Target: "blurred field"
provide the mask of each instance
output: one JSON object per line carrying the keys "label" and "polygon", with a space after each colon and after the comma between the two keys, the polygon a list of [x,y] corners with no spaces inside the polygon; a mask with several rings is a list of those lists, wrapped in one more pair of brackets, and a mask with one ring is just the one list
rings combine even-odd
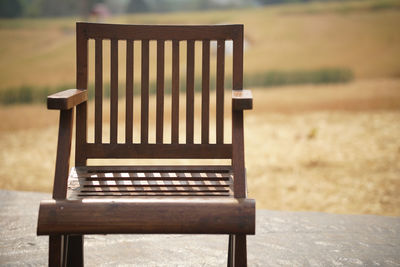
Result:
{"label": "blurred field", "polygon": [[[333,67],[350,68],[355,74],[355,82],[339,85],[309,85],[254,89],[254,110],[246,113],[245,139],[249,194],[257,200],[257,208],[288,210],[306,210],[342,213],[364,213],[400,216],[400,33],[400,0],[364,0],[277,6],[257,9],[185,13],[136,15],[114,18],[107,22],[150,24],[158,23],[187,24],[244,23],[248,47],[245,53],[245,73],[249,74],[269,70],[305,70]],[[0,20],[0,33],[2,37],[0,44],[0,90],[26,85],[31,87],[73,85],[75,74],[75,37],[74,18],[62,19],[38,19]],[[57,132],[58,112],[45,110],[45,105],[27,105],[0,106],[0,189],[51,191],[53,180]],[[198,127],[200,94],[196,94],[197,107],[195,113]],[[154,123],[150,123],[150,138],[154,139]],[[93,103],[90,103],[89,121],[93,119]],[[170,116],[170,104],[166,104],[166,117]],[[93,124],[89,128],[89,141],[93,135]],[[382,8],[382,3],[392,5],[397,8]],[[149,106],[155,106],[154,95]],[[185,60],[183,44],[181,60]],[[104,57],[108,58],[110,52],[104,51]],[[120,110],[125,110],[122,98]],[[104,121],[109,121],[107,109]],[[121,68],[120,80],[125,76]],[[154,57],[149,64],[154,67]],[[228,133],[225,140],[231,140]],[[227,56],[227,65],[231,59]],[[154,112],[149,115],[154,119]]]}
{"label": "blurred field", "polygon": [[[367,7],[380,2],[376,1],[349,1],[324,4],[313,3],[301,5],[288,5],[241,10],[184,13],[135,15],[113,18],[106,22],[149,24],[193,24],[244,23],[248,46],[245,57],[245,73],[251,73],[269,70],[281,70],[316,69],[324,67],[339,67],[351,69],[357,78],[387,78],[400,77],[400,36],[398,28],[400,24],[400,9],[367,10]],[[74,85],[75,55],[75,18],[67,19],[40,19],[0,20],[0,33],[2,37],[0,44],[0,89],[22,86],[57,86],[67,84]],[[108,59],[109,52],[105,51],[104,58]],[[122,65],[120,79],[124,77]],[[181,61],[186,58],[182,54]],[[396,3],[400,1],[389,1]]]}
{"label": "blurred field", "polygon": [[[371,80],[355,82],[347,85],[286,87],[266,90],[261,88],[254,90],[255,110],[247,112],[245,134],[248,183],[250,196],[256,198],[258,208],[289,210],[309,210],[342,213],[364,213],[394,215],[400,215],[400,138],[400,80]],[[56,149],[57,123],[57,111],[46,111],[44,106],[15,106],[0,109],[1,122],[0,127],[0,188],[41,191],[51,191]],[[166,114],[170,114],[170,106],[166,105]],[[154,139],[154,122],[150,127]],[[93,136],[93,125],[91,125],[89,135]],[[196,100],[200,99],[200,95],[196,94]],[[153,97],[150,104],[155,102]]]}

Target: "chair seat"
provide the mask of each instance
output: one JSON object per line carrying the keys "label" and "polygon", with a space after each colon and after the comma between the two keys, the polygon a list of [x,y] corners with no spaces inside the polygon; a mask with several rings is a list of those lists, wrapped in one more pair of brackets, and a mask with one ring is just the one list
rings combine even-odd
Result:
{"label": "chair seat", "polygon": [[82,167],[72,168],[69,178],[68,195],[68,199],[108,197],[156,196],[219,196],[232,197],[233,174],[230,166],[142,166],[138,167],[116,166],[93,166],[91,167]]}
{"label": "chair seat", "polygon": [[233,197],[232,190],[233,173],[230,166],[177,166],[103,167],[83,167],[73,168],[70,173],[67,199],[42,201],[39,212],[38,235],[58,234],[65,233],[69,234],[166,233],[214,234],[255,234],[255,202],[251,199],[237,199]]}

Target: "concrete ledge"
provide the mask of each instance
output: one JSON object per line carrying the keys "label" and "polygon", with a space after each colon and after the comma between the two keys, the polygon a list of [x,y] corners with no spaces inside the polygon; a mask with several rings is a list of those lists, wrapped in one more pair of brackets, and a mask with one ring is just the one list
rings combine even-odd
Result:
{"label": "concrete ledge", "polygon": [[[286,212],[258,210],[256,236],[248,236],[248,258],[249,266],[400,266],[400,217],[391,217],[367,215],[343,215],[307,212]],[[226,266],[227,236],[203,235],[90,235],[85,237],[85,266],[111,266],[118,265],[153,266]],[[8,191],[0,190],[0,265],[20,266],[24,265],[42,266],[47,264],[48,237],[36,237],[37,214],[40,200],[50,199],[50,194]]]}

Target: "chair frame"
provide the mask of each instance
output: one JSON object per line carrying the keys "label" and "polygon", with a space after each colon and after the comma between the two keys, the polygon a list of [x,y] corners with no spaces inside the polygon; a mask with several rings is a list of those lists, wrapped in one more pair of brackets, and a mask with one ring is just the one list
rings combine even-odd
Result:
{"label": "chair frame", "polygon": [[[37,235],[49,235],[49,266],[83,266],[83,234],[130,233],[176,233],[229,234],[228,266],[247,266],[246,234],[255,234],[255,201],[247,198],[246,178],[244,158],[243,110],[252,109],[252,96],[250,90],[243,90],[243,25],[212,25],[186,26],[164,25],[118,25],[78,22],[76,26],[77,34],[77,69],[76,84],[78,89],[71,89],[48,96],[47,108],[60,111],[58,140],[52,201],[42,201],[40,206]],[[135,201],[88,203],[84,203],[80,200],[71,200],[68,196],[68,185],[71,181],[69,170],[74,111],[76,107],[76,132],[75,163],[76,169],[87,168],[87,158],[231,158],[231,170],[234,175],[233,184],[233,196],[227,200],[205,197],[201,200],[176,199],[172,201],[142,201],[139,206]],[[210,40],[217,40],[217,123],[216,144],[209,144],[209,75],[203,74],[201,144],[194,144],[193,138],[193,103],[187,106],[186,143],[180,144],[178,135],[179,112],[174,106],[179,105],[179,40],[188,42],[187,103],[193,102],[194,71],[191,65],[194,60],[194,41],[203,41],[203,73],[209,73],[209,62]],[[141,144],[132,143],[133,97],[133,77],[127,74],[126,111],[126,141],[123,145],[117,142],[118,106],[118,40],[127,40],[127,72],[132,73],[133,66],[132,57],[133,40],[142,40],[141,135]],[[102,39],[111,39],[111,80],[110,143],[102,143],[102,75],[98,74],[101,69]],[[225,40],[233,40],[232,129],[232,144],[224,144],[223,139],[224,57]],[[149,51],[149,40],[157,40],[157,58],[161,55],[162,60],[157,60],[157,103],[156,144],[148,143]],[[167,39],[172,41],[172,113],[171,144],[163,144],[163,118],[164,76],[164,43]],[[95,39],[96,74],[95,79],[95,143],[87,143],[88,61],[88,39]],[[117,227],[106,223],[92,224],[93,212],[98,222],[105,222],[110,215],[118,218]],[[138,212],[147,220],[146,227],[136,222]],[[179,214],[184,214],[185,226],[173,220]],[[152,211],[156,206],[159,210],[155,216]],[[181,211],[197,209],[197,213]],[[132,171],[137,167],[125,167]],[[117,210],[125,210],[123,216]],[[206,220],[207,228],[202,226]],[[166,220],[171,223],[162,224]]]}

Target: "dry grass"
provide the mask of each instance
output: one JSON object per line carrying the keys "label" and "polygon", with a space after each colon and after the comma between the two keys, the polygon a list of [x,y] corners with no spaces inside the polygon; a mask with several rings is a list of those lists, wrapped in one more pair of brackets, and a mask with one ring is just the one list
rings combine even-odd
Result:
{"label": "dry grass", "polygon": [[[246,113],[246,155],[250,196],[257,199],[258,208],[289,210],[307,210],[346,213],[366,213],[390,215],[400,215],[400,139],[400,80],[372,80],[355,82],[347,85],[287,87],[276,89],[254,89],[255,109]],[[15,107],[1,107],[0,112],[1,125],[0,132],[0,188],[20,190],[51,191],[56,147],[57,125],[57,111],[45,111],[44,107],[36,106],[17,106]],[[166,105],[166,117],[170,112],[170,106]],[[154,125],[151,125],[151,135],[154,136]],[[197,107],[196,111],[198,119],[199,111]],[[201,97],[196,95],[197,100]]]}
{"label": "dry grass", "polygon": [[[344,67],[353,70],[357,78],[400,77],[400,36],[396,25],[400,25],[400,13],[399,9],[368,12],[362,9],[347,13],[339,13],[329,8],[321,12],[308,13],[301,11],[313,4],[299,6],[293,5],[242,10],[185,13],[138,15],[114,18],[108,22],[135,23],[199,24],[230,23],[244,23],[246,35],[249,41],[249,46],[245,56],[245,72],[250,73],[271,70],[313,69],[324,67]],[[37,86],[57,86],[61,84],[74,84],[75,48],[74,25],[75,19],[0,20],[0,33],[2,37],[0,44],[0,89],[22,85]],[[186,59],[182,48],[182,63]],[[120,66],[122,81],[124,67]],[[108,59],[108,50],[103,56]],[[345,3],[337,3],[334,5],[345,5]]]}

